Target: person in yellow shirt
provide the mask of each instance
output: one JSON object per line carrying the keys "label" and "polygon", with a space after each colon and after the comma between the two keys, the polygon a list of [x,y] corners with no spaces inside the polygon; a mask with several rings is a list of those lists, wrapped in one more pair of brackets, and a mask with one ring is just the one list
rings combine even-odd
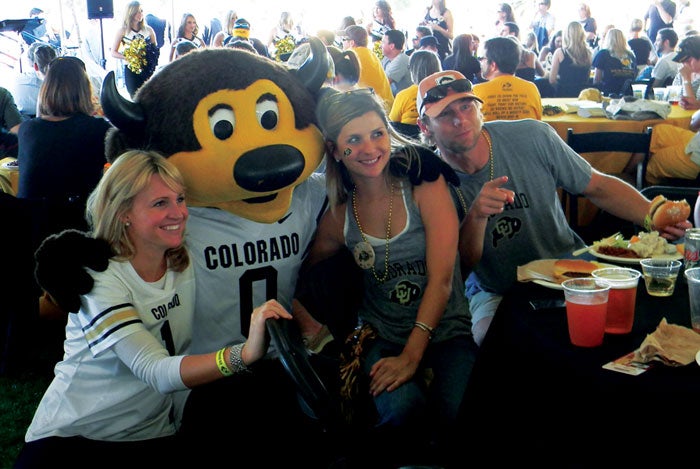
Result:
{"label": "person in yellow shirt", "polygon": [[358,58],[360,63],[360,74],[358,87],[370,87],[385,103],[385,108],[387,112],[391,109],[394,99],[388,78],[380,61],[374,51],[368,48],[368,35],[367,31],[364,27],[356,25],[351,25],[344,30],[338,32],[338,36],[342,38],[343,47],[344,51],[349,49],[354,51]]}
{"label": "person in yellow shirt", "polygon": [[442,70],[438,55],[432,52],[423,50],[418,50],[411,55],[409,61],[409,70],[413,84],[407,88],[397,93],[393,105],[389,114],[389,120],[393,122],[399,122],[403,124],[415,125],[418,117],[418,112],[416,104],[418,85],[422,79],[432,74]]}
{"label": "person in yellow shirt", "polygon": [[487,40],[484,44],[484,55],[481,59],[481,70],[483,78],[489,81],[475,85],[473,89],[475,94],[484,101],[482,111],[485,121],[498,120],[514,120],[528,118],[542,120],[542,103],[539,91],[534,83],[515,76],[515,72],[520,61],[520,45],[509,37],[494,37]]}

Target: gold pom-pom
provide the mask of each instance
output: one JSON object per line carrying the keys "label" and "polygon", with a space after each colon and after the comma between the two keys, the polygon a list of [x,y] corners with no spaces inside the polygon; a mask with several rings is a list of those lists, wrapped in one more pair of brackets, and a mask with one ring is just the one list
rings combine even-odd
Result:
{"label": "gold pom-pom", "polygon": [[382,49],[381,41],[375,41],[373,47],[373,51],[380,61],[384,58],[383,52]]}
{"label": "gold pom-pom", "polygon": [[275,49],[275,60],[278,62],[282,62],[282,56],[286,54],[288,56],[294,49],[296,45],[294,38],[290,35],[288,35],[283,38],[279,40],[274,43]]}
{"label": "gold pom-pom", "polygon": [[146,41],[141,37],[134,37],[126,46],[123,52],[126,62],[127,67],[135,74],[141,74],[146,66]]}

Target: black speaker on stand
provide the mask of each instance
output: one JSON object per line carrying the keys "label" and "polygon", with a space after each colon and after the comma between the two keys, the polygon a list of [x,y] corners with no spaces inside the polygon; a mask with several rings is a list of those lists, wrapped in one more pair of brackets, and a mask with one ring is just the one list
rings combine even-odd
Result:
{"label": "black speaker on stand", "polygon": [[106,68],[106,63],[104,45],[103,18],[114,18],[113,0],[87,0],[88,19],[99,19],[100,21],[101,44],[102,52],[102,57],[101,64],[103,68]]}

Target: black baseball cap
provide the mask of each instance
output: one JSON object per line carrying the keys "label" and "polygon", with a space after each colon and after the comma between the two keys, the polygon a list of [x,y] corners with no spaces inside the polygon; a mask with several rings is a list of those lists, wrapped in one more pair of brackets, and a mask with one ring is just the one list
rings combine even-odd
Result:
{"label": "black baseball cap", "polygon": [[700,36],[690,36],[683,39],[678,46],[676,50],[677,53],[673,59],[673,61],[681,63],[691,57],[698,59],[700,59]]}

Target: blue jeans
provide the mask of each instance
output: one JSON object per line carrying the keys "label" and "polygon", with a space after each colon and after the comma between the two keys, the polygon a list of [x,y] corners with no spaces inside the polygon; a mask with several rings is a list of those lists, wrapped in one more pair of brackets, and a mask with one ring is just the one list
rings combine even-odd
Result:
{"label": "blue jeans", "polygon": [[[435,416],[437,420],[432,428],[448,428],[455,423],[475,358],[476,346],[470,336],[461,336],[437,343],[430,343],[414,376],[396,390],[389,392],[385,391],[373,398],[378,415],[377,426],[395,427],[420,423],[428,416]],[[399,355],[405,346],[377,338],[367,347],[363,363],[363,371],[368,374],[374,364],[382,358]],[[427,387],[423,372],[428,368],[432,369],[432,382]]]}

